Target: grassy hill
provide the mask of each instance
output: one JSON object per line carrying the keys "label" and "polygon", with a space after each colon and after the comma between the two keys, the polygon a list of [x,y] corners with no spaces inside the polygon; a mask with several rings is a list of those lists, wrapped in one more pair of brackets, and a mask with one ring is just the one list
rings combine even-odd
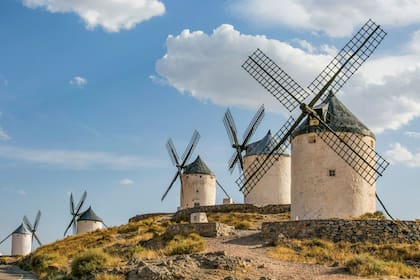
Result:
{"label": "grassy hill", "polygon": [[[230,243],[219,239],[219,250],[225,250],[225,246],[230,246],[226,253],[215,253],[207,247],[212,243],[196,234],[170,236],[166,231],[167,227],[175,222],[170,219],[170,215],[160,215],[124,225],[68,237],[64,239],[41,247],[29,255],[17,260],[18,265],[37,274],[40,279],[84,279],[115,280],[126,279],[129,272],[143,266],[149,269],[149,273],[177,275],[182,279],[189,279],[189,272],[193,271],[201,279],[222,279],[235,269],[238,278],[256,275],[266,270],[276,277],[289,273],[283,261],[301,264],[295,273],[307,273],[311,277],[312,269],[305,264],[321,264],[325,267],[337,268],[347,276],[340,275],[340,279],[353,279],[351,275],[374,277],[389,275],[407,278],[420,277],[420,244],[378,244],[341,242],[335,243],[323,240],[295,240],[280,238],[276,243],[263,246],[257,238],[252,241],[261,248],[257,250],[249,250],[241,253],[240,237]],[[256,232],[263,221],[288,220],[288,214],[266,215],[251,213],[210,213],[208,217],[209,221],[222,222],[242,230],[238,232]],[[277,259],[280,265],[273,265],[270,271],[267,267],[262,270],[263,264],[268,262],[276,263]],[[213,253],[196,254],[208,251]],[[167,279],[163,276],[155,279]],[[228,256],[232,251],[234,256]],[[208,276],[211,271],[213,277]],[[257,263],[256,259],[263,263]]]}

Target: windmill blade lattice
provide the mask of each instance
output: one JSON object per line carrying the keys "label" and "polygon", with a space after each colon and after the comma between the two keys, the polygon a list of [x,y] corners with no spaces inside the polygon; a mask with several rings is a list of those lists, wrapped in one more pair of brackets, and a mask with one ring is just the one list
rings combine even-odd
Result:
{"label": "windmill blade lattice", "polygon": [[166,145],[168,152],[170,156],[172,162],[174,166],[178,166],[180,163],[179,157],[175,147],[171,138],[167,141]]}
{"label": "windmill blade lattice", "polygon": [[[321,119],[319,119],[320,123],[318,126],[317,135],[336,153],[364,179],[372,186],[385,170],[388,167],[389,163],[372,148],[368,144],[364,142],[361,136],[354,134],[336,132]],[[330,133],[320,132],[326,130]]]}
{"label": "windmill blade lattice", "polygon": [[74,205],[74,200],[72,192],[70,195],[70,213],[72,217],[70,222],[66,228],[64,235],[65,236],[70,228],[73,227],[73,233],[76,233],[77,231],[77,217],[80,216],[82,208],[87,196],[87,191],[84,191],[84,192],[76,207]]}
{"label": "windmill blade lattice", "polygon": [[8,238],[12,236],[13,233],[10,233],[9,235],[4,238],[4,239],[0,241],[0,245],[5,242]]}
{"label": "windmill blade lattice", "polygon": [[26,215],[23,218],[23,220],[27,228],[28,228],[32,235],[32,243],[35,238],[40,247],[42,244],[36,234],[37,229],[40,221],[41,215],[41,211],[38,210],[33,226],[30,222]]}
{"label": "windmill blade lattice", "polygon": [[243,170],[244,165],[242,154],[251,138],[260,124],[265,114],[265,110],[264,105],[261,105],[249,124],[246,130],[244,131],[242,143],[239,142],[238,135],[235,123],[231,113],[228,108],[225,114],[223,120],[226,130],[232,146],[235,150],[235,151],[228,162],[228,167],[230,172],[232,173],[234,169],[235,165],[237,165],[240,172]]}
{"label": "windmill blade lattice", "polygon": [[[319,99],[325,99],[327,91],[330,96],[334,95],[368,58],[387,34],[376,24],[370,19],[344,47],[337,55],[308,87],[315,95],[308,105],[302,103],[306,96],[305,91],[289,76],[260,50],[256,50],[245,62],[242,67],[286,107],[290,112],[299,105],[303,112],[284,134],[277,146],[270,151],[269,155],[274,155],[275,149],[283,144],[306,116],[315,117],[320,120],[313,108]],[[324,135],[324,141],[340,156],[364,178],[369,183],[375,182],[377,175],[381,175],[389,164],[376,152],[368,151],[361,142],[354,139],[343,139],[334,137],[327,140]],[[255,185],[271,167],[279,157],[273,157],[273,163],[267,159],[263,161],[251,164],[247,175],[239,177],[236,182],[244,193],[249,193]],[[373,159],[364,160],[362,164],[353,160],[364,156],[373,157]],[[365,166],[373,165],[373,172]]]}
{"label": "windmill blade lattice", "polygon": [[275,146],[275,141],[271,142],[269,146],[265,148],[271,152],[265,157],[261,158],[257,157],[251,164],[248,169],[244,171],[242,175],[236,180],[237,185],[239,186],[241,191],[246,195],[251,191],[253,186],[265,175],[272,166],[279,158],[281,153],[285,151],[288,147],[290,143],[287,134],[291,127],[295,123],[295,119],[291,116],[290,116],[282,127],[278,131],[272,138],[280,140]]}
{"label": "windmill blade lattice", "polygon": [[265,114],[265,109],[263,104],[262,104],[255,115],[254,116],[252,120],[249,124],[243,135],[243,146],[247,145],[250,139],[253,135],[261,122]]}
{"label": "windmill blade lattice", "polygon": [[195,130],[189,144],[184,152],[182,156],[182,165],[186,165],[185,164],[191,156],[200,138],[200,135],[197,130]]}
{"label": "windmill blade lattice", "polygon": [[[386,36],[386,32],[371,20],[368,21],[340,51],[334,58],[314,80],[308,87],[311,92],[316,93],[322,92],[323,94],[332,92],[335,95],[347,81],[371,55],[384,38]],[[325,96],[321,96],[321,100],[325,100]],[[316,105],[314,103],[310,105]]]}
{"label": "windmill blade lattice", "polygon": [[[164,193],[161,198],[161,201],[163,201],[178,178],[181,178],[182,170],[184,169],[187,162],[191,156],[194,150],[195,149],[200,138],[200,133],[196,130],[195,130],[191,138],[189,143],[184,152],[181,158],[182,162],[180,163],[179,157],[172,140],[171,138],[167,141],[166,146],[172,162],[177,168],[177,172],[176,172],[174,177],[168,187]],[[182,189],[181,187],[181,196],[183,196]]]}
{"label": "windmill blade lattice", "polygon": [[257,49],[244,63],[242,66],[249,74],[265,88],[281,103],[290,111],[292,111],[297,107],[311,94],[308,92],[297,83],[272,60],[259,49]]}

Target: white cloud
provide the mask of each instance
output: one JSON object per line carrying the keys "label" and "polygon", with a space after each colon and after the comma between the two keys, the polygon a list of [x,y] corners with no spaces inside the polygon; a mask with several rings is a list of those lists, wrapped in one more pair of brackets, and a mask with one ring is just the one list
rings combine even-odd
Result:
{"label": "white cloud", "polygon": [[404,132],[404,136],[405,135],[412,138],[420,139],[420,132],[409,131],[405,131],[407,132]]}
{"label": "white cloud", "polygon": [[0,141],[6,141],[11,139],[11,138],[7,133],[1,126],[0,129]]}
{"label": "white cloud", "polygon": [[26,196],[27,194],[28,193],[24,190],[20,189],[21,190],[17,190],[17,192],[19,195]]}
{"label": "white cloud", "polygon": [[420,167],[420,152],[416,153],[413,153],[399,143],[398,142],[396,143],[391,145],[390,149],[385,153],[391,163],[396,164],[403,164],[410,167]]}
{"label": "white cloud", "polygon": [[69,82],[69,84],[70,84],[76,87],[83,88],[87,83],[87,79],[79,76],[76,76],[72,78]]}
{"label": "white cloud", "polygon": [[9,193],[13,193],[18,194],[22,196],[26,196],[27,194],[27,192],[26,191],[22,189],[18,189],[7,187],[0,187],[0,191]]}
{"label": "white cloud", "polygon": [[[303,49],[293,46],[289,43],[270,39],[264,36],[242,34],[230,25],[225,24],[218,27],[209,35],[201,31],[184,30],[177,36],[168,36],[166,44],[168,52],[155,64],[157,73],[181,93],[187,93],[202,101],[210,101],[217,105],[254,108],[264,102],[269,110],[277,110],[282,107],[273,97],[240,67],[247,57],[257,48],[261,49],[303,87],[307,86],[322,70],[336,53],[335,48],[330,46],[313,47],[307,52],[308,45]],[[419,54],[407,47],[413,44],[417,37],[413,35],[413,41],[404,47],[405,53],[391,56],[370,58],[362,67],[349,81],[338,94],[339,98],[364,122],[375,132],[379,133],[387,129],[398,129],[420,115],[420,63]]]}
{"label": "white cloud", "polygon": [[68,150],[29,149],[11,146],[0,146],[0,158],[4,158],[12,160],[21,161],[37,164],[41,166],[45,166],[77,170],[97,168],[112,170],[129,170],[152,167],[157,167],[162,166],[162,162],[156,160],[146,159],[137,156],[123,155],[116,155],[111,153],[105,152],[74,151]]}
{"label": "white cloud", "polygon": [[420,22],[420,0],[407,1],[395,0],[372,0],[368,1],[362,0],[344,1],[326,0],[322,1],[312,0],[234,0],[229,6],[232,11],[240,16],[250,20],[257,24],[276,26],[288,26],[296,29],[300,29],[318,31],[324,31],[329,35],[335,37],[346,36],[352,33],[356,27],[360,25],[370,18],[387,27],[400,26],[406,26],[411,24]]}
{"label": "white cloud", "polygon": [[165,11],[165,6],[161,1],[157,0],[22,0],[23,4],[30,8],[44,8],[48,11],[54,13],[75,13],[83,19],[88,29],[93,29],[98,26],[109,32],[117,32],[123,29],[130,29],[139,23],[148,20],[153,17],[163,15]]}
{"label": "white cloud", "polygon": [[133,180],[126,178],[119,181],[121,182],[118,182],[122,185],[131,185],[135,183]]}

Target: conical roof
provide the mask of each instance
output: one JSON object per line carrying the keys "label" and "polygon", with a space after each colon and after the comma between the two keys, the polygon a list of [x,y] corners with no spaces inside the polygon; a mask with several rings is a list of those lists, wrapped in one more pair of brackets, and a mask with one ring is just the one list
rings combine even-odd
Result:
{"label": "conical roof", "polygon": [[[276,146],[279,141],[277,138],[272,136],[271,131],[270,129],[267,134],[260,140],[249,144],[247,146],[246,152],[246,156],[256,155],[269,154],[272,148]],[[278,154],[288,155],[286,152],[281,149],[275,152]]]}
{"label": "conical roof", "polygon": [[78,220],[93,221],[103,222],[103,221],[93,210],[90,206],[86,211],[82,213],[78,219]]}
{"label": "conical roof", "polygon": [[23,222],[12,234],[32,234],[29,230],[24,224]]}
{"label": "conical roof", "polygon": [[214,175],[213,173],[208,167],[201,159],[200,156],[196,156],[198,157],[190,164],[186,166],[184,170],[184,174],[199,174]]}
{"label": "conical roof", "polygon": [[[348,132],[355,133],[375,138],[375,134],[355,116],[345,105],[334,96],[331,96],[325,103],[321,104],[313,109],[318,109],[326,111],[326,123],[337,132]],[[304,122],[293,132],[292,137],[303,134],[314,132],[318,132],[326,130],[325,128],[321,128],[314,126],[309,126],[309,118],[307,118],[305,122]]]}

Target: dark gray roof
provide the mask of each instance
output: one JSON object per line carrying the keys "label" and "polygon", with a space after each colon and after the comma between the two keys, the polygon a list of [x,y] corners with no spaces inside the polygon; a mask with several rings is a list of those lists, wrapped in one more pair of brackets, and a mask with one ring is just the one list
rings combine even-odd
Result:
{"label": "dark gray roof", "polygon": [[[272,148],[276,146],[279,141],[280,140],[275,137],[273,137],[270,130],[269,130],[267,134],[260,140],[249,144],[247,146],[246,152],[246,156],[257,155],[265,154],[269,154]],[[276,154],[280,154],[287,155],[289,154],[281,149],[280,149],[276,151]]]}
{"label": "dark gray roof", "polygon": [[12,234],[32,234],[29,230],[24,224],[23,222]]}
{"label": "dark gray roof", "polygon": [[103,222],[103,220],[93,211],[91,207],[89,207],[86,211],[82,213],[78,219],[78,220],[95,221]]}
{"label": "dark gray roof", "polygon": [[201,159],[200,156],[197,156],[197,157],[194,162],[193,162],[185,167],[184,172],[184,174],[199,174],[214,175],[213,173],[208,167]]}
{"label": "dark gray roof", "polygon": [[[372,137],[375,138],[374,133],[365,126],[345,105],[334,96],[332,96],[323,104],[321,104],[316,108],[319,115],[322,109],[326,115],[326,123],[337,132],[350,132]],[[304,134],[312,132],[316,132],[323,131],[318,128],[314,126],[309,126],[309,120],[308,118],[292,133],[292,138],[298,135]]]}

